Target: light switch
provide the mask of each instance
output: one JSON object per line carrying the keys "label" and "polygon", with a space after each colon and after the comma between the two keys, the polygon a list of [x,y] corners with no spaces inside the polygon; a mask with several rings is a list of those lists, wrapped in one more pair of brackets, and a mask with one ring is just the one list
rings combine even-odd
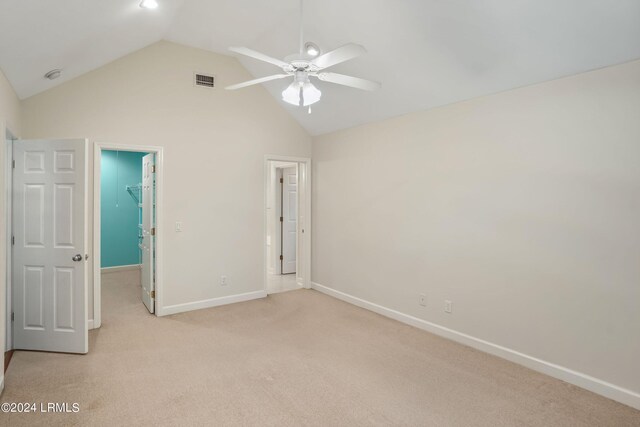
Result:
{"label": "light switch", "polygon": [[176,221],[175,226],[175,231],[178,232],[182,232],[182,222],[180,221]]}

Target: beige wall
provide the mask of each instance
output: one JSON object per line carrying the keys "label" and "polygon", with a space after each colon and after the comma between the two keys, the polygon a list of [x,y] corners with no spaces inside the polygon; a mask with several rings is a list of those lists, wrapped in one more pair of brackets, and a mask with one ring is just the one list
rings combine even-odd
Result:
{"label": "beige wall", "polygon": [[[263,253],[264,154],[275,154],[310,157],[311,138],[273,99],[261,85],[237,91],[224,91],[224,86],[252,78],[235,58],[167,42],[159,42],[62,85],[23,101],[23,133],[25,138],[86,138],[100,142],[160,146],[164,147],[164,223],[165,242],[164,263],[164,306],[173,305],[262,290],[264,285],[262,271]],[[217,89],[211,90],[193,86],[193,71],[216,74]],[[227,275],[230,285],[222,288],[218,282],[221,275]],[[174,232],[175,221],[183,221],[183,233]]]}
{"label": "beige wall", "polygon": [[[640,61],[612,67],[313,138],[313,216],[312,281],[357,297],[600,379],[640,393],[640,137]],[[444,314],[444,299],[453,300],[453,314]],[[418,305],[418,294],[427,293],[427,308]]]}
{"label": "beige wall", "polygon": [[0,120],[4,121],[7,128],[10,129],[14,136],[19,136],[21,128],[20,111],[20,101],[8,80],[6,78],[1,69],[0,72]]}
{"label": "beige wall", "polygon": [[[5,176],[7,172],[5,167],[6,157],[6,147],[5,143],[6,129],[9,129],[14,136],[19,136],[21,131],[20,114],[20,102],[12,87],[0,69],[0,140],[1,144],[0,155],[0,188],[5,189]],[[6,320],[6,278],[6,247],[7,243],[6,236],[6,217],[4,213],[6,208],[6,202],[3,191],[0,201],[0,309],[0,360],[3,360],[5,347]],[[0,383],[2,383],[3,373],[0,373]]]}

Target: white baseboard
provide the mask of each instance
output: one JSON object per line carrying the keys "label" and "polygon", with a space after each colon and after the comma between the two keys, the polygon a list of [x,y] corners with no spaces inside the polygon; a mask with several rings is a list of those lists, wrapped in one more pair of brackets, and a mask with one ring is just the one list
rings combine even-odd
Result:
{"label": "white baseboard", "polygon": [[376,304],[316,283],[312,281],[312,288],[333,297],[401,322],[474,348],[510,361],[593,392],[640,410],[640,393],[629,390],[590,376],[513,350],[412,316]]}
{"label": "white baseboard", "polygon": [[252,300],[255,299],[264,298],[268,295],[265,290],[251,292],[221,297],[187,303],[166,306],[158,310],[158,316],[162,316],[195,310],[214,307],[223,305]]}
{"label": "white baseboard", "polygon": [[87,321],[88,327],[89,330],[95,329],[94,325],[94,321],[93,319],[90,319]]}
{"label": "white baseboard", "polygon": [[115,272],[126,271],[137,270],[141,268],[141,264],[135,264],[131,265],[117,266],[111,267],[107,267],[101,268],[101,273],[110,273]]}

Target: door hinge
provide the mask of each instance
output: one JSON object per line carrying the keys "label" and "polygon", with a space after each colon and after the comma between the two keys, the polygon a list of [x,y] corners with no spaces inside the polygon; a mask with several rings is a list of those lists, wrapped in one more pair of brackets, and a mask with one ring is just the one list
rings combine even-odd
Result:
{"label": "door hinge", "polygon": [[155,299],[155,290],[152,290],[150,294],[152,299]]}
{"label": "door hinge", "polygon": [[11,321],[13,322],[15,319],[15,314],[13,311],[11,314]]}
{"label": "door hinge", "polygon": [[154,226],[152,229],[151,227],[150,235],[155,236],[156,232],[156,230]]}
{"label": "door hinge", "polygon": [[12,160],[12,168],[15,169],[15,160]]}
{"label": "door hinge", "polygon": [[155,173],[156,171],[156,165],[152,165],[151,168],[151,173]]}
{"label": "door hinge", "polygon": [[283,259],[283,255],[280,255],[279,259],[282,261]]}
{"label": "door hinge", "polygon": [[280,222],[283,222],[283,218],[282,215],[280,218]]}
{"label": "door hinge", "polygon": [[12,236],[11,241],[12,245],[15,245],[15,236]]}
{"label": "door hinge", "polygon": [[282,176],[280,179],[280,183],[283,183],[283,179]]}

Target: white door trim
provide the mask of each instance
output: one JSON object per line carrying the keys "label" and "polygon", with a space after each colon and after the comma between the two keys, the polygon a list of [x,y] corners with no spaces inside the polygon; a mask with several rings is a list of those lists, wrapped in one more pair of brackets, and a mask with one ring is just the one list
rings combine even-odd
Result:
{"label": "white door trim", "polygon": [[[4,327],[5,333],[5,337],[2,343],[3,353],[9,350],[13,349],[11,316],[12,306],[12,291],[11,287],[12,283],[12,244],[11,240],[12,232],[12,181],[13,141],[17,139],[14,133],[6,127],[6,123],[0,119],[0,140],[3,142],[5,174],[4,179],[5,202],[3,216],[5,220],[5,277],[1,278],[4,284],[5,306],[5,310],[3,316],[5,320]],[[12,137],[7,138],[8,134]]]}
{"label": "white door trim", "polygon": [[95,142],[94,147],[94,157],[93,172],[94,185],[93,246],[93,255],[94,259],[93,266],[93,297],[94,311],[93,328],[99,328],[101,324],[101,278],[100,247],[101,240],[100,231],[100,196],[101,156],[103,150],[115,150],[153,153],[157,156],[155,160],[156,168],[156,233],[155,237],[156,253],[156,261],[155,265],[156,273],[155,303],[157,315],[164,315],[163,294],[163,239],[164,235],[163,224],[163,176],[164,172],[163,163],[163,148],[158,146],[151,146]]}
{"label": "white door trim", "polygon": [[[0,278],[0,290],[4,295],[5,299],[4,304],[4,309],[0,306],[0,325],[4,331],[1,335],[3,340],[0,340],[0,360],[2,360],[2,372],[0,372],[0,395],[4,390],[4,355],[5,351],[9,350],[6,345],[11,324],[9,312],[10,306],[10,297],[9,293],[10,281],[7,273],[5,276]],[[0,267],[5,262],[10,262],[10,239],[6,231],[3,238],[0,230],[0,244],[4,244],[7,251],[5,255],[4,260],[0,260]],[[0,140],[6,157],[7,150],[5,138],[6,138],[6,125],[4,119],[0,116]],[[2,214],[5,221],[8,221],[7,211],[8,207],[6,203],[8,197],[10,199],[11,189],[4,180],[5,202],[5,210]],[[3,156],[2,160],[6,169],[11,160]],[[6,222],[5,224],[5,230],[9,230]],[[4,242],[1,241],[4,237]]]}
{"label": "white door trim", "polygon": [[[301,271],[297,275],[301,286],[307,289],[311,288],[311,208],[311,158],[274,155],[265,155],[264,160],[264,188],[263,209],[262,213],[263,217],[263,237],[262,241],[263,253],[263,289],[267,293],[268,273],[267,246],[268,225],[266,213],[268,206],[270,162],[274,161],[298,163],[298,200],[304,197],[304,206],[299,205],[298,214],[298,235],[303,232],[305,237],[303,245],[297,245],[298,251],[298,266],[302,263],[303,267],[296,269]],[[302,227],[299,220],[301,213],[304,215],[305,222]],[[299,184],[304,180],[304,185]]]}

